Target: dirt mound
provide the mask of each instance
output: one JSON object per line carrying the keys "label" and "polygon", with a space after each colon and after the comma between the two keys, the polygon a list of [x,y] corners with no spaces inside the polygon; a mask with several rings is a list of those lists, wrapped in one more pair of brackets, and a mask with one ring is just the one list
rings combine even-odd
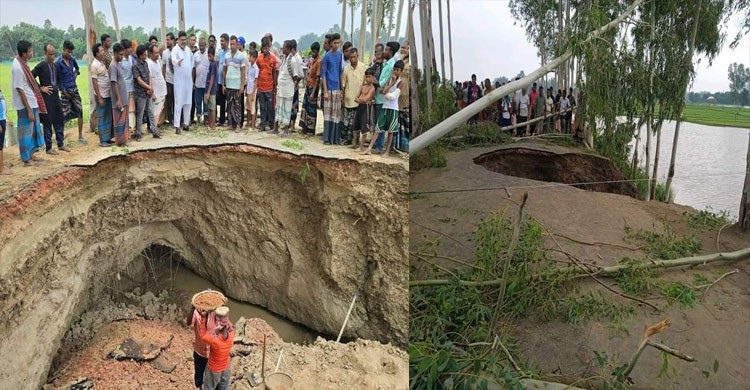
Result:
{"label": "dirt mound", "polygon": [[[560,153],[539,148],[525,147],[513,147],[498,150],[480,155],[474,158],[474,162],[491,171],[511,176],[521,177],[541,181],[569,184],[581,189],[625,195],[636,198],[637,194],[635,186],[629,182],[621,182],[627,179],[614,165],[609,159],[592,154],[572,152]],[[574,184],[576,183],[592,183],[590,184]]]}
{"label": "dirt mound", "polygon": [[[91,342],[71,356],[64,369],[57,374],[52,382],[44,386],[45,390],[67,390],[71,384],[80,382],[86,377],[96,389],[190,389],[193,385],[193,329],[163,321],[138,319],[137,320],[112,322],[101,327]],[[314,345],[306,346],[284,343],[267,345],[266,374],[272,374],[282,348],[284,356],[279,371],[291,375],[296,384],[295,388],[338,389],[366,388],[371,389],[405,389],[408,381],[408,358],[406,352],[390,345],[364,340],[343,344],[318,339]],[[108,352],[114,349],[125,339],[137,338],[145,343],[163,344],[166,339],[172,341],[156,360],[141,363],[131,360],[118,361],[107,357]],[[260,373],[262,346],[258,345],[251,349],[250,356],[232,355],[232,389],[250,389],[247,375],[253,372]],[[247,332],[257,338],[259,332],[265,332],[269,340],[281,340],[267,324],[258,318],[250,318],[245,324]],[[163,355],[166,362],[159,362]]]}

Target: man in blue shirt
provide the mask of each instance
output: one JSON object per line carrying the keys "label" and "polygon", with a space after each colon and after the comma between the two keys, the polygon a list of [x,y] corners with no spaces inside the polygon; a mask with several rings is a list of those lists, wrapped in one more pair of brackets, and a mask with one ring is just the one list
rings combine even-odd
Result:
{"label": "man in blue shirt", "polygon": [[218,70],[218,85],[216,99],[217,106],[215,115],[218,115],[218,126],[224,126],[226,119],[226,96],[223,90],[224,83],[223,76],[224,58],[228,51],[229,37],[228,33],[222,33],[220,37],[220,44],[221,50],[218,51],[217,60],[219,65]]}
{"label": "man in blue shirt", "polygon": [[338,51],[340,43],[340,36],[337,32],[331,35],[331,50],[324,57],[322,61],[321,79],[323,86],[324,108],[324,131],[323,140],[325,145],[340,144],[340,135],[339,122],[341,121],[342,99],[340,84],[342,69],[343,57],[342,53]]}
{"label": "man in blue shirt", "polygon": [[83,144],[88,143],[82,134],[83,122],[83,111],[82,100],[77,87],[76,80],[77,76],[80,75],[80,70],[76,60],[72,55],[75,48],[71,41],[67,40],[63,42],[63,49],[61,57],[57,60],[56,64],[58,68],[60,77],[58,81],[61,94],[61,105],[65,123],[73,119],[77,119],[79,136],[79,143]]}

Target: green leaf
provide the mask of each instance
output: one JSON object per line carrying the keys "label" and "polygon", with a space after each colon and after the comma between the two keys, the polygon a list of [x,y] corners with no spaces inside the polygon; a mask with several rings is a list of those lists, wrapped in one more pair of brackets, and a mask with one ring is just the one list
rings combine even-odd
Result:
{"label": "green leaf", "polygon": [[715,360],[713,366],[713,372],[716,373],[718,372],[719,368],[719,361],[717,360]]}

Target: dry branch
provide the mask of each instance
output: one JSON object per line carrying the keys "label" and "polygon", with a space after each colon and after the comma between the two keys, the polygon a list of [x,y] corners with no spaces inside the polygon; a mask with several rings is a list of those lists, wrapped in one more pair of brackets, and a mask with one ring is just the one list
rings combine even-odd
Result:
{"label": "dry branch", "polygon": [[735,270],[727,272],[720,276],[718,279],[706,286],[706,290],[704,290],[703,295],[702,293],[701,299],[705,298],[706,295],[711,287],[717,283],[725,277],[735,273],[738,273],[739,271],[740,270],[736,269]]}
{"label": "dry branch", "polygon": [[[649,263],[639,266],[646,269],[657,268],[671,268],[690,265],[704,265],[715,262],[724,261],[740,261],[750,259],[750,248],[746,248],[737,251],[704,255],[700,256],[687,257],[670,260],[655,260]],[[592,274],[596,276],[613,276],[624,270],[632,265],[621,264],[616,266],[602,267]],[[433,280],[413,280],[409,282],[409,287],[432,286],[436,286],[449,284],[453,281],[445,279],[435,279]],[[471,281],[459,280],[458,284],[462,286],[474,287],[493,286],[500,285],[502,281],[498,279],[483,281]],[[567,273],[572,271],[566,270],[560,270],[555,273]],[[585,274],[584,270],[577,270],[573,273]]]}

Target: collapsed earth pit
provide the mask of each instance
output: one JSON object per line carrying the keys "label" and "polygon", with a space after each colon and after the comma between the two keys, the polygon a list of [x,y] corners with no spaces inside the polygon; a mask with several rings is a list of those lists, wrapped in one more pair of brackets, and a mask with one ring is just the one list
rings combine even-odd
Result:
{"label": "collapsed earth pit", "polygon": [[378,263],[360,295],[343,336],[371,339],[404,347],[407,342],[408,307],[406,298],[408,229],[407,220],[407,170],[400,164],[298,155],[250,145],[171,148],[137,152],[127,156],[113,156],[88,167],[73,167],[38,181],[18,195],[0,201],[0,306],[5,314],[0,321],[0,353],[13,357],[0,368],[0,383],[18,383],[20,388],[38,388],[45,382],[51,363],[72,320],[92,306],[116,280],[126,280],[141,252],[155,244],[170,248],[181,256],[189,269],[217,286],[226,296],[259,306],[323,334],[337,334],[370,256]]}
{"label": "collapsed earth pit", "polygon": [[483,154],[474,158],[474,163],[482,166],[491,171],[510,176],[521,177],[540,181],[562,183],[586,190],[618,194],[637,198],[637,190],[633,184],[625,181],[626,177],[615,167],[611,160],[600,156],[584,153],[557,152],[535,148],[519,147],[510,147]]}

